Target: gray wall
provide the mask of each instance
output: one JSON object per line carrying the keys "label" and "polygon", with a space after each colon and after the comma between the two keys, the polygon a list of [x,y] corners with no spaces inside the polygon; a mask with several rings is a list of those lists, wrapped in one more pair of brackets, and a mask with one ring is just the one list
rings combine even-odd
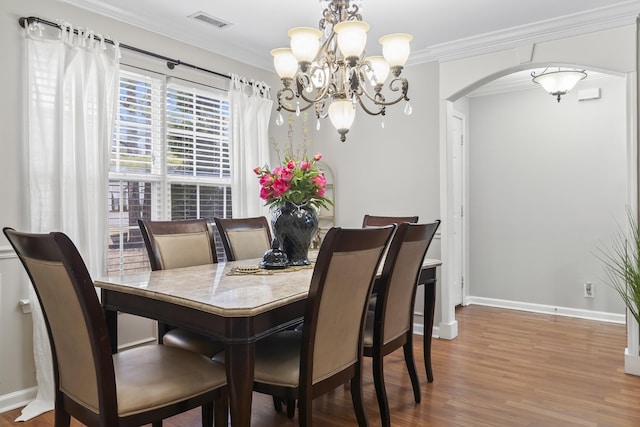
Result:
{"label": "gray wall", "polygon": [[[627,197],[626,81],[619,76],[584,80],[558,103],[541,88],[470,98],[468,147],[469,181],[469,262],[468,292],[471,296],[624,314],[624,306],[616,293],[603,283],[604,273],[596,255],[619,230],[618,224],[625,224],[625,205]],[[601,100],[577,101],[578,90],[601,87]],[[586,280],[595,284],[595,299],[587,299],[582,295]]]}

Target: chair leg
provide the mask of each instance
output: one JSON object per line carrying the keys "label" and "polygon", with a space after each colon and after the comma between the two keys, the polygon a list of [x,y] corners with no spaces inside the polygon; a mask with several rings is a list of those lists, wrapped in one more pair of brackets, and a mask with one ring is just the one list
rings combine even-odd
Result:
{"label": "chair leg", "polygon": [[56,408],[54,412],[54,426],[57,427],[69,427],[70,425],[70,416],[66,411]]}
{"label": "chair leg", "polygon": [[152,425],[152,427],[162,427],[162,421],[155,421],[151,423]]}
{"label": "chair leg", "polygon": [[431,362],[430,360],[427,362],[425,362],[427,375],[427,379],[429,383],[432,383],[434,380]]}
{"label": "chair leg", "polygon": [[287,407],[287,417],[293,419],[295,415],[296,403],[296,399],[290,398],[288,398],[286,403]]}
{"label": "chair leg", "polygon": [[381,423],[382,427],[390,427],[390,412],[384,379],[383,358],[379,353],[374,354],[372,363],[373,369],[373,375],[375,388],[381,419]]}
{"label": "chair leg", "polygon": [[273,402],[275,411],[279,413],[282,412],[282,400],[280,397],[273,395],[272,396]]}
{"label": "chair leg", "polygon": [[299,402],[299,408],[298,412],[299,418],[299,427],[307,427],[312,425],[312,401],[302,398],[300,398],[298,402]]}
{"label": "chair leg", "polygon": [[202,427],[212,427],[213,425],[214,411],[213,403],[210,403],[202,405],[201,409],[202,417]]}
{"label": "chair leg", "polygon": [[227,387],[223,387],[218,398],[215,402],[214,419],[214,427],[228,427],[229,415],[228,392]]}
{"label": "chair leg", "polygon": [[351,379],[351,392],[352,400],[358,424],[359,427],[368,427],[368,421],[367,419],[363,401],[363,388],[361,378],[356,377]]}
{"label": "chair leg", "polygon": [[414,399],[416,403],[421,403],[421,395],[419,379],[415,363],[414,357],[411,337],[408,337],[406,342],[403,347],[405,361],[411,381],[413,389],[414,395]]}

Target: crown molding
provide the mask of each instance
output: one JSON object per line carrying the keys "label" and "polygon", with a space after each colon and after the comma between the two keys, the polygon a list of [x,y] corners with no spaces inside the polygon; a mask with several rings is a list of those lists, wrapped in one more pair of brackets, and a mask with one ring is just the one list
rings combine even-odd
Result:
{"label": "crown molding", "polygon": [[[425,49],[413,51],[407,63],[408,66],[435,61],[445,62],[495,52],[529,44],[538,43],[586,34],[634,24],[640,12],[640,0],[629,0],[604,7],[498,31],[478,35],[430,46]],[[139,16],[97,0],[58,0],[155,33],[206,49],[193,34],[169,29],[161,31],[152,27]],[[272,72],[271,62],[261,59],[258,55],[242,46],[218,46],[219,54]]]}
{"label": "crown molding", "polygon": [[640,2],[635,0],[625,2],[581,13],[573,14],[503,30],[488,33],[431,46],[411,55],[408,65],[436,61],[445,62],[509,49],[528,44],[537,43],[577,36],[634,24],[640,12]]}

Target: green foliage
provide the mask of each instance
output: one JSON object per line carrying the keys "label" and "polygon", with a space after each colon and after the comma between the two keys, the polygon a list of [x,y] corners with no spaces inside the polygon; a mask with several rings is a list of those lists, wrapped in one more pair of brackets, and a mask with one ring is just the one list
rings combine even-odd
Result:
{"label": "green foliage", "polygon": [[627,233],[621,227],[618,235],[614,237],[610,250],[601,250],[601,254],[599,258],[604,264],[607,277],[607,284],[613,288],[620,296],[623,300],[627,308],[631,313],[637,322],[640,323],[640,314],[638,308],[640,305],[640,236],[637,219],[630,208],[627,213],[629,229]]}

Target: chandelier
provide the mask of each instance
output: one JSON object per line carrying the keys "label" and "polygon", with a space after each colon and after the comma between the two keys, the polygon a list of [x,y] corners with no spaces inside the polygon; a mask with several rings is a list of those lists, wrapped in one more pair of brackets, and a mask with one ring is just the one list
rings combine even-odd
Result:
{"label": "chandelier", "polygon": [[[317,120],[316,129],[320,128],[320,119],[328,117],[340,135],[340,140],[344,142],[355,117],[357,106],[370,115],[385,115],[386,107],[405,100],[405,114],[412,114],[408,96],[408,81],[400,75],[409,55],[412,36],[405,34],[390,34],[380,38],[383,56],[364,56],[364,50],[370,25],[363,21],[360,12],[360,0],[320,0],[324,8],[319,28],[299,27],[289,30],[290,48],[280,48],[272,50],[275,68],[283,84],[277,95],[278,102],[276,124],[281,125],[283,121],[281,110],[299,114],[313,106]],[[385,83],[391,72],[392,76],[387,86],[392,94],[397,93],[397,97],[389,101],[382,92]]]}
{"label": "chandelier", "polygon": [[531,75],[533,78],[533,82],[540,84],[550,95],[558,97],[556,98],[559,103],[562,95],[564,95],[574,88],[579,81],[587,77],[587,74],[582,70],[565,70],[549,71],[547,67],[541,74],[537,75],[533,71]]}

